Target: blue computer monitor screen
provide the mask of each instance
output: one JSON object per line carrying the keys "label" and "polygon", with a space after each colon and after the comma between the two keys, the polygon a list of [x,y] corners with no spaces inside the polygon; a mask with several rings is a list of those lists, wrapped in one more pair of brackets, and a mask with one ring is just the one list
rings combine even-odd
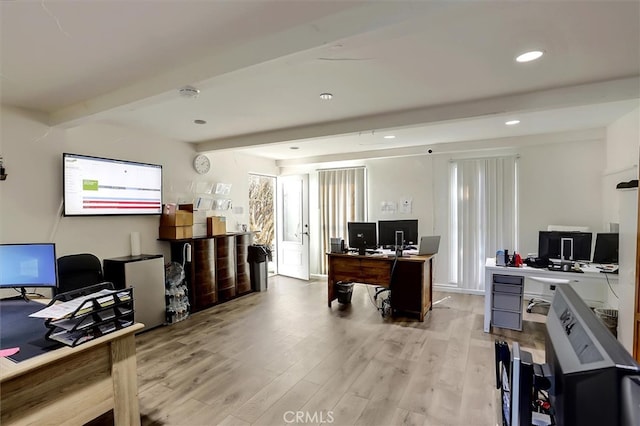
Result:
{"label": "blue computer monitor screen", "polygon": [[377,241],[376,222],[348,222],[348,237],[349,239],[348,244],[350,248],[356,248],[373,249],[377,248]]}
{"label": "blue computer monitor screen", "polygon": [[57,287],[57,266],[55,250],[55,245],[51,243],[43,243],[41,244],[0,244],[0,287],[12,287],[16,288],[23,287]]}
{"label": "blue computer monitor screen", "polygon": [[595,250],[594,248],[593,262],[603,264],[618,264],[619,242],[619,233],[599,233],[596,235]]}
{"label": "blue computer monitor screen", "polygon": [[382,220],[378,221],[378,244],[381,246],[394,246],[396,243],[396,231],[402,231],[404,236],[403,245],[410,245],[417,244],[418,240],[418,219],[413,219],[411,220]]}

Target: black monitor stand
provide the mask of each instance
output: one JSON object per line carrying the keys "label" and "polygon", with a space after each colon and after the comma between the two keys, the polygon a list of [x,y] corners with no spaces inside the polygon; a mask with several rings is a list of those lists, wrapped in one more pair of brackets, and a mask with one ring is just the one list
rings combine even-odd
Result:
{"label": "black monitor stand", "polygon": [[363,245],[362,247],[359,247],[358,252],[358,254],[363,256],[366,255],[366,249]]}
{"label": "black monitor stand", "polygon": [[11,300],[19,300],[21,299],[25,301],[26,302],[30,302],[30,300],[27,295],[27,292],[25,287],[18,287],[20,288],[14,287],[15,290],[20,292],[20,296],[17,296],[9,298]]}

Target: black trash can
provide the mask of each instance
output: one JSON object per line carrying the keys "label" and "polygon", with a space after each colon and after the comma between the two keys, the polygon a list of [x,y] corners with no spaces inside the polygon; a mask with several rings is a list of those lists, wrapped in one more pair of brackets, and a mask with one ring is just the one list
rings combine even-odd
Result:
{"label": "black trash can", "polygon": [[352,296],[354,283],[348,282],[339,281],[335,283],[335,291],[337,295],[338,302],[343,304],[347,304],[351,303]]}
{"label": "black trash can", "polygon": [[248,248],[248,260],[250,267],[250,276],[251,286],[253,291],[266,291],[268,287],[267,276],[268,278],[268,264],[267,260],[271,260],[271,251],[269,247],[264,245],[250,245]]}

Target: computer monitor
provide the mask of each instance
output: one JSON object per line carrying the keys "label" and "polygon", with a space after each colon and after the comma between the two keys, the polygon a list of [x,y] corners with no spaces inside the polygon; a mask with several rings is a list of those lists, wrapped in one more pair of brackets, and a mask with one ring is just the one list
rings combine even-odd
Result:
{"label": "computer monitor", "polygon": [[538,257],[542,258],[590,262],[591,260],[591,253],[592,233],[588,232],[546,231],[539,231]]}
{"label": "computer monitor", "polygon": [[27,243],[23,244],[0,244],[0,288],[20,288],[24,297],[26,287],[42,287],[57,288],[57,265],[55,249],[55,244],[51,243]]}
{"label": "computer monitor", "polygon": [[366,249],[373,249],[377,248],[377,243],[376,222],[348,222],[348,242],[349,248],[359,249],[359,253],[364,253]]}
{"label": "computer monitor", "polygon": [[550,370],[550,381],[549,398],[553,415],[553,424],[561,426],[600,425],[623,425],[622,401],[623,395],[621,384],[624,375],[640,375],[640,366],[632,356],[569,284],[558,284],[546,320],[545,360]]}
{"label": "computer monitor", "polygon": [[593,258],[593,263],[608,264],[617,264],[619,259],[618,255],[619,251],[619,233],[597,233]]}
{"label": "computer monitor", "polygon": [[404,238],[403,245],[414,245],[418,243],[418,219],[411,219],[409,220],[382,220],[378,221],[378,245],[388,248],[394,247],[396,243],[396,231],[402,231],[404,234]]}

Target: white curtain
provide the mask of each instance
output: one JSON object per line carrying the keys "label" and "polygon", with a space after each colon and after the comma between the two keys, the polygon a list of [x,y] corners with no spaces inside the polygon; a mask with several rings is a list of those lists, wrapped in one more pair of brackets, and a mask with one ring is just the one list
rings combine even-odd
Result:
{"label": "white curtain", "polygon": [[505,157],[457,160],[451,162],[451,209],[450,222],[451,244],[449,280],[459,288],[473,290],[484,291],[484,267],[487,257],[494,257],[497,249],[507,249],[512,253],[517,247],[517,157]]}
{"label": "white curtain", "polygon": [[319,192],[320,221],[322,236],[322,260],[320,264],[321,274],[327,274],[327,260],[323,253],[330,251],[330,238],[338,238],[347,239],[347,223],[351,221],[365,221],[365,168],[358,168],[320,170],[318,178]]}

